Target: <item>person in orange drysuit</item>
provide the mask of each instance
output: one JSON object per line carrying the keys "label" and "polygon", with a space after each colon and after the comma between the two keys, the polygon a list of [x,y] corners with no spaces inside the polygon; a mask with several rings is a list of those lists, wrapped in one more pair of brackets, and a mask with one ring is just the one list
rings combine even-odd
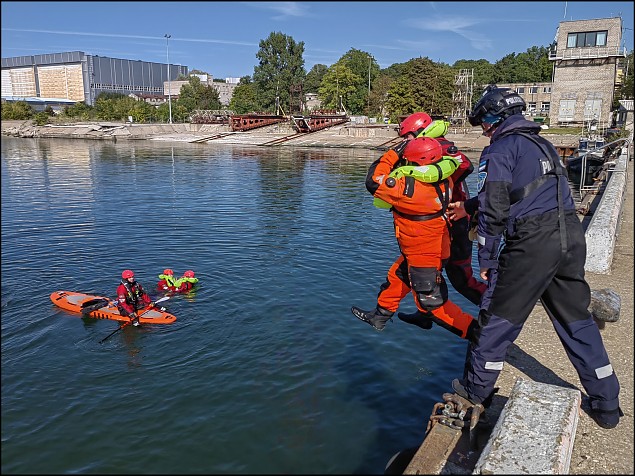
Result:
{"label": "person in orange drysuit", "polygon": [[371,325],[378,330],[383,330],[405,296],[412,291],[417,308],[421,314],[418,326],[429,329],[434,322],[465,339],[471,339],[477,324],[474,318],[448,299],[448,288],[442,274],[443,266],[450,255],[450,226],[445,212],[452,192],[452,178],[433,183],[428,183],[415,179],[412,175],[391,176],[391,172],[403,161],[419,166],[431,165],[440,162],[443,156],[441,145],[436,139],[424,137],[409,140],[388,151],[377,161],[371,165],[366,185],[375,198],[388,203],[392,208],[395,232],[401,254],[388,271],[387,280],[380,288],[375,309],[368,312],[354,306],[350,310],[359,319]]}
{"label": "person in orange drysuit", "polygon": [[[451,221],[451,246],[450,257],[444,267],[447,276],[452,286],[463,296],[476,305],[480,305],[482,295],[487,287],[486,283],[480,281],[475,278],[472,266],[472,252],[473,246],[468,234],[472,217],[468,215],[458,220]],[[469,198],[469,191],[464,180],[474,171],[474,166],[466,155],[458,150],[454,143],[445,137],[448,129],[449,123],[443,120],[432,120],[428,114],[421,112],[408,116],[400,125],[400,134],[404,136],[409,133],[416,134],[416,137],[433,137],[442,145],[443,154],[458,158],[461,164],[451,176],[453,183],[451,202],[464,201]],[[416,312],[415,314],[400,314],[400,319],[407,321],[414,320],[418,317]]]}

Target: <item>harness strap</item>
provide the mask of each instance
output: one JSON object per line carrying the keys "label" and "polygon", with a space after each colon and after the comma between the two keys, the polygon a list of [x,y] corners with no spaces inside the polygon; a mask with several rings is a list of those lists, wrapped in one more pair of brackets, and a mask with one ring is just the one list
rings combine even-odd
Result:
{"label": "harness strap", "polygon": [[[441,217],[443,217],[449,229],[450,225],[446,212],[450,200],[449,189],[449,184],[446,178],[442,182],[430,184],[434,186],[442,206],[440,210],[432,214],[420,215],[409,214],[400,211],[393,207],[392,206],[392,211],[400,216],[413,221],[425,221]],[[442,190],[440,184],[445,184],[445,190]]]}
{"label": "harness strap", "polygon": [[551,178],[557,179],[556,187],[558,203],[558,215],[561,249],[562,254],[566,253],[568,248],[565,224],[565,219],[561,178],[566,176],[566,171],[561,165],[559,156],[553,149],[546,146],[545,142],[549,143],[547,140],[535,134],[515,130],[502,134],[500,138],[510,135],[519,135],[528,139],[537,145],[549,160],[552,166],[551,170],[538,177],[528,184],[523,187],[513,190],[510,194],[510,205],[511,205],[525,198],[534,192]]}

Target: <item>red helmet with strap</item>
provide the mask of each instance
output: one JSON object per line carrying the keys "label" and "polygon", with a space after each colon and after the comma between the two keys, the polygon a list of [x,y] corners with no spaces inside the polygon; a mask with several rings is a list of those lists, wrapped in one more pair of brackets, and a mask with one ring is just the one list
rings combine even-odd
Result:
{"label": "red helmet with strap", "polygon": [[186,270],[188,271],[185,271],[184,276],[185,277],[191,278],[195,277],[195,275],[194,271],[190,270]]}
{"label": "red helmet with strap", "polygon": [[166,275],[173,276],[174,274],[173,270],[171,269],[164,269],[163,274]]}
{"label": "red helmet with strap", "polygon": [[134,278],[134,272],[131,270],[127,269],[122,272],[122,277],[123,279]]}
{"label": "red helmet with strap", "polygon": [[418,112],[412,114],[402,121],[399,127],[399,135],[402,137],[409,133],[413,133],[416,137],[427,127],[433,122],[431,117],[427,113],[423,112]]}
{"label": "red helmet with strap", "polygon": [[408,161],[420,165],[428,165],[439,161],[443,155],[443,150],[441,144],[435,139],[427,137],[423,137],[410,140],[403,151],[403,158]]}

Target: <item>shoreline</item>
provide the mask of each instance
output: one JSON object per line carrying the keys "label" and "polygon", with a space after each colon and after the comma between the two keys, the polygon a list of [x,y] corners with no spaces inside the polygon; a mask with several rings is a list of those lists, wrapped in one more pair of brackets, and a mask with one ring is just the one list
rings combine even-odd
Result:
{"label": "shoreline", "polygon": [[[270,146],[281,147],[325,147],[374,149],[398,137],[395,124],[381,125],[356,125],[348,123],[331,127],[311,133],[296,133],[289,123],[281,123],[241,132],[232,132],[228,125],[214,124],[138,124],[107,122],[83,122],[74,124],[35,126],[30,119],[22,121],[1,121],[1,135],[28,138],[69,138],[103,140],[143,140],[166,141],[182,143],[217,144],[265,145],[269,142],[291,137],[286,141]],[[455,133],[449,131],[446,138],[455,142],[456,146],[464,152],[479,152],[489,144],[489,139],[483,136],[478,128],[466,133]],[[557,146],[577,146],[578,135],[551,135],[544,132],[542,135]]]}

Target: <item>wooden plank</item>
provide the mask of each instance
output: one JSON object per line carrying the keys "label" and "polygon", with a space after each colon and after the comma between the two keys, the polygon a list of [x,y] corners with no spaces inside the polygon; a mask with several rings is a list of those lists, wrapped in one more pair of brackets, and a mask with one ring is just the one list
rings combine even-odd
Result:
{"label": "wooden plank", "polygon": [[454,450],[462,434],[461,430],[451,428],[445,425],[439,423],[434,425],[413,457],[410,463],[406,468],[403,474],[440,474],[447,461]]}

